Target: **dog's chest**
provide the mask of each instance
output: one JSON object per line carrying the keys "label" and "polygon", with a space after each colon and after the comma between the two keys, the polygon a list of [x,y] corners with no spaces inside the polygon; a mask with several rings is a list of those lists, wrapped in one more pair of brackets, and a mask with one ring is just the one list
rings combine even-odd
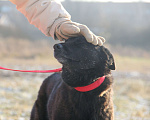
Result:
{"label": "dog's chest", "polygon": [[[66,84],[63,84],[61,81],[54,89],[51,93],[47,104],[48,116],[50,120],[101,120],[99,119],[104,120],[107,118],[110,118],[111,114],[110,116],[109,114],[111,111],[106,110],[111,108],[109,106],[110,104],[110,91],[104,94],[102,98],[102,96],[98,97],[100,96],[89,95],[88,93],[80,93],[73,89],[70,89],[70,87],[66,87]],[[106,112],[107,111],[107,114],[105,114]]]}
{"label": "dog's chest", "polygon": [[97,120],[99,119],[95,119],[99,117],[100,107],[99,100],[90,96],[88,96],[84,94],[80,94],[77,92],[70,92],[66,91],[62,90],[64,91],[57,91],[57,95],[52,97],[48,104],[48,111],[49,117],[53,120],[59,120],[57,119],[66,120]]}

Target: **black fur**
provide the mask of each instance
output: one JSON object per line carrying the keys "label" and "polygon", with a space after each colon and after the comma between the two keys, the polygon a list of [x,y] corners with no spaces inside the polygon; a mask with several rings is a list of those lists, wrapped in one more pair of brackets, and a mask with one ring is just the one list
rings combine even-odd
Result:
{"label": "black fur", "polygon": [[[113,82],[111,74],[111,70],[115,70],[115,65],[113,57],[111,53],[103,46],[95,46],[87,42],[84,37],[79,37],[73,38],[67,40],[63,43],[54,45],[54,49],[55,57],[63,66],[61,73],[56,73],[48,77],[43,83],[39,91],[38,97],[33,107],[31,115],[31,120],[113,120],[113,111],[112,92],[112,82]],[[98,88],[88,92],[80,92],[76,91],[73,87],[85,86],[90,84],[94,81],[92,80],[105,75],[106,77],[104,81]]]}

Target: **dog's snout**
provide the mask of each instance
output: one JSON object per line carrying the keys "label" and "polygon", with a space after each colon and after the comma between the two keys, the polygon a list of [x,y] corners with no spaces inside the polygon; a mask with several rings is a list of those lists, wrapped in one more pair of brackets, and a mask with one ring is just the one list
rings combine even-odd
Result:
{"label": "dog's snout", "polygon": [[55,44],[54,47],[55,50],[61,50],[63,48],[62,44]]}

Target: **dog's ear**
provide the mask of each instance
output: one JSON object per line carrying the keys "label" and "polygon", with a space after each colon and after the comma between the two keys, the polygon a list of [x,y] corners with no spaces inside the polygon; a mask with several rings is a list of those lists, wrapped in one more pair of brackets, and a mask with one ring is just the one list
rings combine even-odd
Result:
{"label": "dog's ear", "polygon": [[[114,70],[115,70],[115,64],[113,56],[108,49],[103,46],[97,46],[96,49],[100,52],[104,51],[103,52],[106,54],[107,60],[107,62],[109,69]],[[102,57],[104,57],[103,55]],[[102,50],[103,51],[101,51],[101,50]]]}
{"label": "dog's ear", "polygon": [[115,70],[115,64],[113,56],[111,56],[109,60],[109,69],[114,70]]}
{"label": "dog's ear", "polygon": [[106,53],[108,60],[108,65],[109,69],[114,70],[115,70],[115,64],[113,56],[108,49],[103,47],[105,53]]}

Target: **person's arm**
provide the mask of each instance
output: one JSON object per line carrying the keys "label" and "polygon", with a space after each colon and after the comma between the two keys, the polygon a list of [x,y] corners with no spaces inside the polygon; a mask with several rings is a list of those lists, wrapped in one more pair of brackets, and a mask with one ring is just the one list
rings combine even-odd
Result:
{"label": "person's arm", "polygon": [[104,38],[97,36],[94,34],[84,25],[70,21],[71,17],[67,11],[65,10],[60,2],[56,0],[8,0],[10,1],[14,4],[15,4],[18,10],[22,13],[23,13],[30,23],[34,25],[42,31],[46,36],[50,36],[54,38],[52,39],[56,39],[56,38],[60,40],[68,39],[69,37],[73,37],[77,36],[82,35],[87,39],[87,41],[97,45],[97,44],[102,45],[105,40]]}
{"label": "person's arm", "polygon": [[8,0],[10,1],[14,4],[15,4],[17,8],[21,13],[25,15],[25,16],[31,24],[36,25],[34,26],[38,28],[47,36],[52,36],[54,39],[54,27],[52,27],[53,23],[59,18],[62,19],[57,23],[65,21],[70,20],[70,16],[67,12],[63,7],[60,2],[51,0]]}

